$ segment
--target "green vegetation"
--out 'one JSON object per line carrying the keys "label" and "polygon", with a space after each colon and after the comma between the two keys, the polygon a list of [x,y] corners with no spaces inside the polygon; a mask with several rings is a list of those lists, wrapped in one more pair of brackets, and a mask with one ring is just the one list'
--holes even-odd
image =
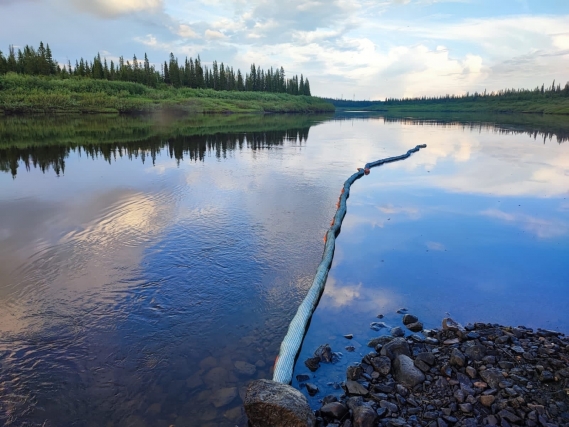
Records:
{"label": "green vegetation", "polygon": [[532,90],[522,89],[509,89],[489,93],[485,92],[462,95],[448,95],[437,97],[427,97],[396,99],[387,99],[383,101],[352,101],[336,99],[323,99],[332,103],[337,108],[343,110],[354,109],[368,111],[374,111],[390,113],[448,113],[455,112],[478,113],[528,113],[551,114],[569,114],[569,82],[562,88],[554,82],[548,89],[543,85]]}
{"label": "green vegetation", "polygon": [[33,76],[8,73],[0,77],[0,113],[123,113],[146,112],[165,107],[175,108],[192,113],[283,113],[290,112],[305,113],[334,111],[334,106],[316,97],[300,95],[295,96],[284,93],[277,93],[237,91],[219,91],[208,89],[177,88],[163,84],[156,89],[139,83],[101,80],[78,77],[63,79],[52,77]]}
{"label": "green vegetation", "polygon": [[111,60],[110,65],[99,54],[90,62],[81,58],[72,69],[71,62],[62,67],[54,61],[49,44],[45,47],[41,41],[37,50],[27,45],[16,53],[12,45],[6,58],[0,50],[0,75],[12,72],[19,74],[49,76],[65,79],[72,77],[80,77],[100,80],[133,82],[155,87],[165,84],[178,88],[210,89],[218,90],[283,93],[311,96],[309,80],[295,75],[287,80],[283,67],[264,70],[252,63],[249,73],[242,74],[240,70],[234,71],[233,67],[226,66],[213,61],[211,69],[201,63],[201,59],[186,58],[182,65],[170,52],[169,62],[164,62],[159,73],[150,63],[146,54],[143,61],[139,61],[135,54],[132,60],[132,64],[121,56],[117,65]]}

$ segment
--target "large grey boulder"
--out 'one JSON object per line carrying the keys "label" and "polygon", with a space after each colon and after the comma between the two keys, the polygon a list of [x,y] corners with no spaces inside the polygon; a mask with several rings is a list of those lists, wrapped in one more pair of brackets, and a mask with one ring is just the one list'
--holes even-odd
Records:
{"label": "large grey boulder", "polygon": [[395,359],[393,363],[394,376],[397,382],[407,387],[411,388],[425,381],[425,376],[422,371],[417,368],[414,364],[412,359],[404,354],[399,354]]}
{"label": "large grey boulder", "polygon": [[254,427],[311,427],[315,426],[315,417],[309,406],[307,401],[303,394],[291,386],[265,379],[259,379],[251,382],[247,388],[244,403],[245,411],[250,423]]}

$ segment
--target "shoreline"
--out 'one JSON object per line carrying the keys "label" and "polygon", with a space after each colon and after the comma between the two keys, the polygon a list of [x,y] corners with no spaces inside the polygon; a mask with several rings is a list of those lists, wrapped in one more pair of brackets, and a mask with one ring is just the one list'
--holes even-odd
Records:
{"label": "shoreline", "polygon": [[[443,319],[441,328],[426,330],[416,317],[402,312],[402,325],[394,328],[369,342],[370,351],[359,362],[348,367],[337,393],[321,397],[318,389],[311,381],[318,376],[319,363],[334,363],[335,354],[327,344],[320,346],[312,357],[305,362],[309,374],[296,376],[301,389],[305,389],[309,395],[321,398],[321,407],[314,412],[316,426],[353,427],[430,426],[434,427],[461,426],[471,427],[484,425],[513,426],[521,425],[550,427],[569,424],[569,337],[555,331],[505,326],[489,323],[476,323],[463,326],[448,318]],[[349,351],[351,335],[345,335],[346,350]],[[415,333],[405,337],[404,328]],[[338,381],[338,378],[324,378],[329,381]]]}

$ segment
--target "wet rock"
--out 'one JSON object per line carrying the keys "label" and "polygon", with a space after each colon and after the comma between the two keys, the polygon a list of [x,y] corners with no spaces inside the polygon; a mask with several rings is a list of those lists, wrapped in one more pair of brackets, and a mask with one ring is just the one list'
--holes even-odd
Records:
{"label": "wet rock", "polygon": [[385,344],[384,344],[380,352],[380,355],[389,357],[393,361],[397,356],[402,354],[410,357],[411,355],[409,344],[402,338],[396,338]]}
{"label": "wet rock", "polygon": [[377,416],[376,412],[371,408],[363,405],[356,408],[353,412],[353,427],[373,427],[375,423]]}
{"label": "wet rock", "polygon": [[333,353],[329,345],[328,344],[324,344],[320,346],[319,346],[315,352],[314,353],[314,357],[318,357],[322,362],[331,363],[333,360]]}
{"label": "wet rock", "polygon": [[229,388],[224,388],[214,391],[211,395],[211,401],[216,408],[219,408],[225,406],[233,401],[238,394],[237,387],[231,387]]}
{"label": "wet rock", "polygon": [[345,347],[346,351],[350,352],[354,352],[355,351],[355,347],[353,346],[347,346]]}
{"label": "wet rock", "polygon": [[349,340],[353,339],[353,334],[348,334],[343,336],[345,337],[343,338],[349,339],[351,339]]}
{"label": "wet rock", "polygon": [[419,332],[423,330],[423,323],[419,322],[415,322],[407,325],[406,326],[410,331],[415,332]]}
{"label": "wet rock", "polygon": [[310,378],[310,376],[305,374],[299,374],[295,376],[297,377],[296,378],[299,383],[305,382],[309,380]]}
{"label": "wet rock", "polygon": [[290,386],[268,380],[261,379],[251,382],[247,388],[244,405],[247,416],[250,423],[253,427],[267,427],[271,426],[278,427],[314,427],[316,423],[315,416],[310,408],[306,399],[302,393]]}
{"label": "wet rock", "polygon": [[380,336],[382,337],[375,338],[369,341],[367,345],[369,347],[375,348],[375,347],[379,345],[383,346],[389,342],[393,340],[393,337],[387,336]]}
{"label": "wet rock", "polygon": [[418,317],[415,316],[411,314],[405,314],[403,317],[402,321],[404,325],[408,325],[413,323],[418,322]]}
{"label": "wet rock", "polygon": [[193,389],[199,387],[204,384],[203,383],[203,382],[199,374],[200,373],[196,373],[190,377],[186,380],[186,385],[189,389]]}
{"label": "wet rock", "polygon": [[425,376],[414,364],[412,359],[408,356],[404,354],[401,354],[396,357],[393,364],[394,376],[397,382],[403,385],[411,388],[425,381]]}
{"label": "wet rock", "polygon": [[320,411],[323,416],[332,419],[336,419],[341,420],[348,412],[348,408],[343,404],[339,402],[332,402],[328,403],[321,408]]}
{"label": "wet rock", "polygon": [[370,328],[376,331],[378,331],[382,329],[389,328],[384,322],[373,322],[370,324]]}
{"label": "wet rock", "polygon": [[305,386],[309,395],[311,396],[315,396],[318,392],[319,390],[317,386],[311,383],[306,383]]}
{"label": "wet rock", "polygon": [[311,357],[313,358],[309,358],[304,362],[306,367],[311,371],[314,372],[320,367],[320,357]]}
{"label": "wet rock", "polygon": [[255,374],[256,372],[256,366],[252,364],[248,363],[244,361],[236,361],[234,364],[236,370],[238,374],[247,376],[251,376]]}
{"label": "wet rock", "polygon": [[402,328],[400,327],[393,327],[390,332],[393,337],[403,337],[405,334]]}
{"label": "wet rock", "polygon": [[406,314],[408,310],[405,308],[401,308],[397,310],[397,314]]}
{"label": "wet rock", "polygon": [[383,408],[384,408],[390,412],[388,413],[398,413],[399,411],[399,409],[397,405],[385,400],[382,400],[380,403],[380,407]]}

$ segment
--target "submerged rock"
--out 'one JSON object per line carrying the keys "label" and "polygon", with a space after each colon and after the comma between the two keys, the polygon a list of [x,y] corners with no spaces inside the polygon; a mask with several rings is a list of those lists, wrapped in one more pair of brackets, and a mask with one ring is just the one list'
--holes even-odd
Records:
{"label": "submerged rock", "polygon": [[250,423],[254,427],[314,427],[316,423],[315,417],[309,406],[307,401],[302,393],[290,386],[272,381],[262,379],[251,382],[247,388],[244,405],[246,413]]}

